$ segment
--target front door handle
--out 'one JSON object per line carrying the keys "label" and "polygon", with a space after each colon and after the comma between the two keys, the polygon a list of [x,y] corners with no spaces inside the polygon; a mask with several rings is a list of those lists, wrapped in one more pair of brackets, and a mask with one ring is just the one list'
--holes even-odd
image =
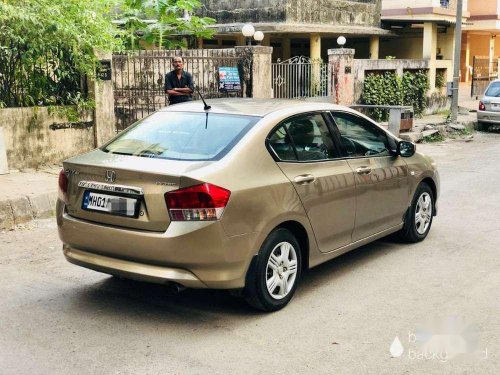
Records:
{"label": "front door handle", "polygon": [[297,184],[308,184],[314,182],[316,178],[312,175],[310,174],[306,174],[304,175],[300,175],[295,177],[294,180]]}
{"label": "front door handle", "polygon": [[364,166],[357,168],[356,171],[358,174],[367,174],[371,173],[371,167],[365,166]]}

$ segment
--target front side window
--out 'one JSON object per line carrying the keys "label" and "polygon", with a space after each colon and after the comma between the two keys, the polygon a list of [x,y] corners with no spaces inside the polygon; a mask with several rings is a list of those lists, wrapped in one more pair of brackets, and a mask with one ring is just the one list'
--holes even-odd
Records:
{"label": "front side window", "polygon": [[378,156],[383,156],[390,155],[388,144],[389,141],[386,133],[364,118],[349,113],[341,112],[332,112],[332,114],[340,134],[341,141],[349,157]]}
{"label": "front side window", "polygon": [[337,156],[335,152],[334,144],[326,123],[320,113],[309,113],[295,116],[284,121],[282,125],[269,137],[269,143],[278,156],[282,160],[317,161],[332,159]]}
{"label": "front side window", "polygon": [[130,129],[124,132],[109,144],[103,148],[103,151],[117,154],[156,158],[180,160],[218,160],[228,152],[248,131],[253,125],[259,121],[261,117],[208,113],[176,112],[157,112],[141,121]]}

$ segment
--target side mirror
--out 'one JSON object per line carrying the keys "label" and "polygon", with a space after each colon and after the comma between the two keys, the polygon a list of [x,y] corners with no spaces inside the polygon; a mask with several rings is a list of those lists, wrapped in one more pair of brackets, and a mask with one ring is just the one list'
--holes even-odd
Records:
{"label": "side mirror", "polygon": [[397,150],[399,155],[403,157],[410,157],[414,155],[416,151],[416,146],[414,143],[407,141],[400,141],[398,144]]}

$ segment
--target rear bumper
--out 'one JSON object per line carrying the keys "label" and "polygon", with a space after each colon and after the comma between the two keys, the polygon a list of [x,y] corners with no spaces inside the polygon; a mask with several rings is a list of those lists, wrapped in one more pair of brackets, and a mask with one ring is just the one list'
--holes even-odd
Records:
{"label": "rear bumper", "polygon": [[72,217],[65,212],[64,203],[58,199],[57,210],[57,219],[59,235],[64,245],[63,250],[67,260],[71,263],[102,272],[128,278],[161,283],[176,282],[187,287],[198,288],[231,289],[244,287],[246,274],[252,258],[261,245],[256,244],[257,234],[253,233],[229,237],[224,231],[220,222],[172,222],[166,232],[151,232],[111,226],[92,222]]}
{"label": "rear bumper", "polygon": [[485,122],[495,124],[500,124],[500,112],[484,111],[478,111],[477,114],[477,120],[481,122]]}
{"label": "rear bumper", "polygon": [[176,282],[186,287],[193,288],[206,288],[207,286],[192,273],[188,271],[181,269],[144,264],[107,257],[75,249],[67,245],[63,245],[63,251],[66,258],[70,263],[105,273],[124,277],[137,280],[163,284],[170,282]]}

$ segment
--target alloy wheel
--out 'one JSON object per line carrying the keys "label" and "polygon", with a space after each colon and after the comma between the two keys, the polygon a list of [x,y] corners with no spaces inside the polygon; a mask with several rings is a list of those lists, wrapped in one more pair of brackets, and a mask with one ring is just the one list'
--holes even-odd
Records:
{"label": "alloy wheel", "polygon": [[423,192],[420,196],[417,202],[415,213],[415,227],[418,234],[423,235],[428,229],[431,222],[433,211],[432,202],[432,198],[427,192]]}
{"label": "alloy wheel", "polygon": [[281,242],[274,247],[267,262],[266,275],[266,283],[269,294],[275,299],[282,299],[286,297],[293,288],[297,275],[297,254],[295,248],[288,242]]}

